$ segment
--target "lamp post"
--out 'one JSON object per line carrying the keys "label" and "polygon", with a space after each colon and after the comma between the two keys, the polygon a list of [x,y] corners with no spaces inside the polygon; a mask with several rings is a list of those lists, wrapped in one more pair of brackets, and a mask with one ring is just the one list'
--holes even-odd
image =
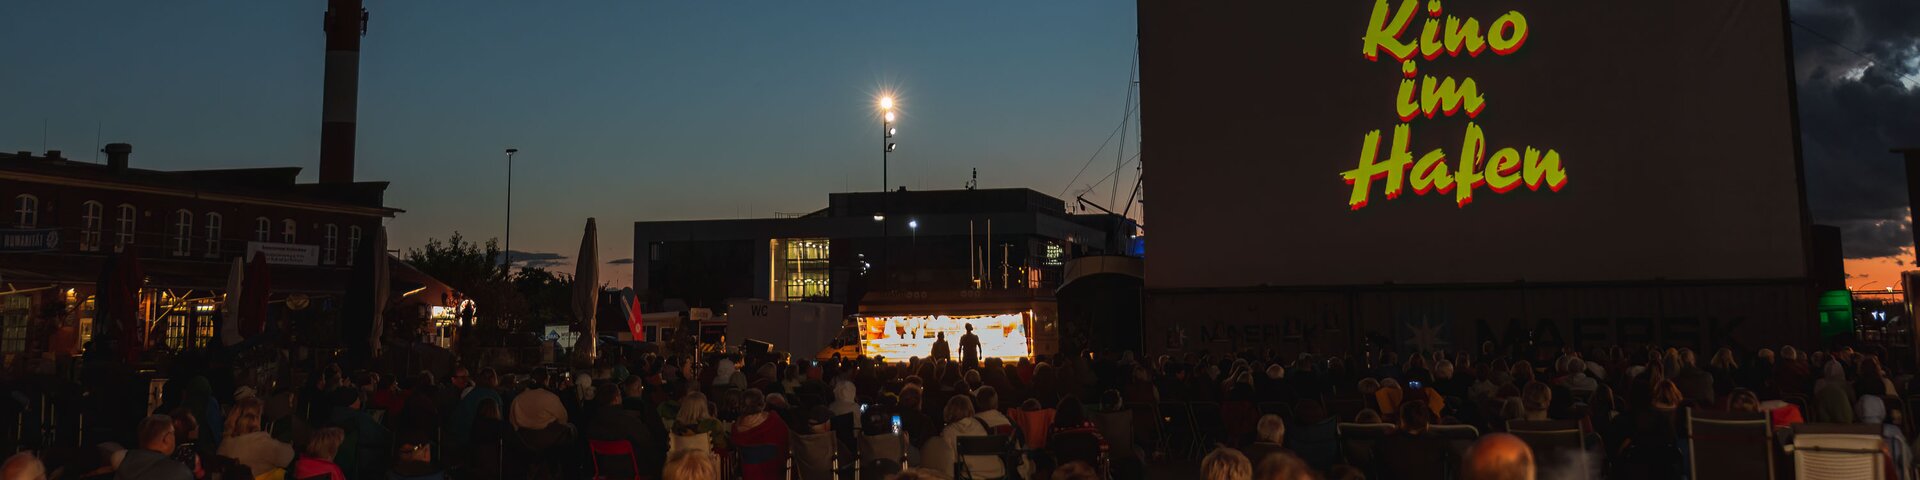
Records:
{"label": "lamp post", "polygon": [[511,270],[511,224],[512,202],[512,158],[518,152],[518,148],[506,148],[505,152],[506,160],[506,223],[504,236],[505,240],[504,267],[509,273]]}
{"label": "lamp post", "polygon": [[[890,195],[891,189],[889,177],[889,160],[890,152],[897,146],[891,140],[895,133],[895,129],[892,125],[895,119],[894,100],[890,95],[883,95],[877,102],[882,114],[882,136],[883,156],[882,213],[876,217],[882,225],[883,243],[882,261],[885,266],[883,270],[888,272],[887,277],[891,277],[890,246],[890,229],[885,217],[890,214]],[[891,285],[890,281],[886,284]]]}

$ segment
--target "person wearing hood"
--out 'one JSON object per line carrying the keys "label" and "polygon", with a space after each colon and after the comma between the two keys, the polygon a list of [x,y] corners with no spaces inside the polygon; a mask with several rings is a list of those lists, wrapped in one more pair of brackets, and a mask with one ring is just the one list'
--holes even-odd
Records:
{"label": "person wearing hood", "polygon": [[1913,480],[1909,447],[1904,435],[1898,426],[1886,423],[1888,411],[1881,397],[1873,395],[1864,395],[1853,405],[1860,423],[1879,426],[1893,465],[1897,470],[1899,480]]}
{"label": "person wearing hood", "polygon": [[193,472],[189,467],[171,459],[169,455],[174,451],[176,442],[173,419],[165,415],[152,415],[141,421],[138,433],[139,447],[126,451],[115,475],[115,480],[193,480]]}
{"label": "person wearing hood", "polygon": [[1845,367],[1837,360],[1828,360],[1823,369],[1823,375],[1815,384],[1814,413],[1810,421],[1818,423],[1854,423],[1856,419],[1852,407],[1855,396],[1845,374]]}
{"label": "person wearing hood", "polygon": [[[591,440],[624,441],[630,443],[640,472],[634,473],[643,475],[648,472],[656,472],[664,468],[668,442],[667,434],[657,415],[651,412],[626,408],[624,404],[630,401],[645,402],[638,398],[626,398],[614,382],[602,382],[592,400],[595,409],[594,420],[585,427],[585,436]],[[609,478],[626,477],[618,474],[623,472],[607,472],[602,475]]]}
{"label": "person wearing hood", "polygon": [[335,408],[328,423],[344,430],[353,440],[352,447],[338,452],[334,463],[347,472],[368,472],[377,476],[386,461],[386,456],[392,447],[391,432],[363,410],[362,394],[359,390],[343,387],[333,391]]}
{"label": "person wearing hood", "polygon": [[200,375],[189,379],[187,385],[183,390],[179,408],[183,408],[193,415],[198,423],[197,437],[199,441],[195,446],[200,453],[215,453],[223,437],[221,429],[224,424],[223,413],[219,404],[214,399],[209,381]]}

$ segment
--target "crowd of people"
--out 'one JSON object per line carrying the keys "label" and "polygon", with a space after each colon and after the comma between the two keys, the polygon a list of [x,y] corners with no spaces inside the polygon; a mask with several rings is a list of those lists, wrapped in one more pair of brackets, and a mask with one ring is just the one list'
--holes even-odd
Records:
{"label": "crowd of people", "polygon": [[[158,407],[129,426],[130,435],[73,446],[49,446],[9,460],[0,479],[210,480],[239,479],[649,478],[694,479],[1143,478],[1170,465],[1208,479],[1406,478],[1523,478],[1570,467],[1503,433],[1511,420],[1577,421],[1590,446],[1583,469],[1612,478],[1681,478],[1688,464],[1684,417],[1687,408],[1766,413],[1774,423],[1867,423],[1883,425],[1894,473],[1905,479],[1911,456],[1901,394],[1912,387],[1910,369],[1889,370],[1885,352],[1839,348],[1805,353],[1790,346],[1742,353],[1723,347],[1704,355],[1689,349],[1615,346],[1582,352],[1549,348],[1499,348],[1487,343],[1476,351],[1323,355],[1253,351],[1141,356],[1122,351],[1011,359],[979,358],[965,346],[962,357],[793,359],[773,354],[714,353],[664,356],[612,350],[588,368],[504,371],[459,362],[398,375],[389,368],[348,368],[325,358],[293,363],[269,378],[187,363],[173,366]],[[1343,449],[1340,424],[1357,424],[1382,431],[1366,456]],[[1467,425],[1480,434],[1468,450],[1434,432]]]}

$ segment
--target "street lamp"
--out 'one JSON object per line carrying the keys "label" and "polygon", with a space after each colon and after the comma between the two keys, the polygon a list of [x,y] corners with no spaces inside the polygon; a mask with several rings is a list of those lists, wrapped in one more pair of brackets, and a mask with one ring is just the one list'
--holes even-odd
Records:
{"label": "street lamp", "polygon": [[510,272],[511,268],[511,224],[512,202],[512,158],[518,152],[518,148],[506,148],[505,152],[506,160],[506,224],[504,236],[505,237],[504,268]]}

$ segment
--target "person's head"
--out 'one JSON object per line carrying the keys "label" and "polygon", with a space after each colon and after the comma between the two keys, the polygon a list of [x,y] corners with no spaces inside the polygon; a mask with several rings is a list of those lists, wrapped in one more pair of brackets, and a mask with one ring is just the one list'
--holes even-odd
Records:
{"label": "person's head", "polygon": [[0,468],[0,480],[47,480],[46,468],[43,463],[30,452],[21,452],[9,457]]}
{"label": "person's head", "polygon": [[1101,408],[1106,411],[1117,411],[1125,407],[1124,398],[1119,391],[1113,389],[1109,389],[1102,392],[1100,400]]}
{"label": "person's head", "polygon": [[263,409],[263,402],[257,398],[249,398],[238,400],[227,414],[223,434],[227,439],[261,431],[261,417]]}
{"label": "person's head", "polygon": [[790,408],[791,406],[784,396],[778,393],[770,393],[765,396],[765,403],[767,408],[779,410],[784,410]]}
{"label": "person's head", "polygon": [[1800,360],[1800,353],[1793,345],[1784,345],[1780,350],[1779,356],[1787,360]]}
{"label": "person's head", "polygon": [[944,332],[936,332],[936,341],[945,341],[945,339]]}
{"label": "person's head", "polygon": [[1510,397],[1501,404],[1500,413],[1502,418],[1509,420],[1516,420],[1525,419],[1527,415],[1527,411],[1524,403],[1519,397]]}
{"label": "person's head", "polygon": [[1730,369],[1738,367],[1731,348],[1722,347],[1718,349],[1710,360],[1710,366],[1717,369]]}
{"label": "person's head", "polygon": [[609,380],[600,382],[591,398],[591,404],[597,407],[610,407],[620,405],[623,401],[623,393],[618,385]]}
{"label": "person's head", "polygon": [[1521,397],[1528,412],[1535,413],[1547,411],[1552,401],[1552,392],[1550,387],[1541,382],[1530,382],[1524,386]]}
{"label": "person's head", "polygon": [[479,418],[483,418],[495,420],[499,420],[503,417],[499,404],[493,399],[490,398],[481,400],[476,409],[476,414]]}
{"label": "person's head", "polygon": [[1051,480],[1098,480],[1101,478],[1092,466],[1083,461],[1073,461],[1059,466],[1052,472]]}
{"label": "person's head", "polygon": [[327,427],[315,431],[311,434],[309,442],[305,450],[305,456],[327,461],[331,461],[336,457],[345,438],[344,430],[336,427]]}
{"label": "person's head", "polygon": [[1496,433],[1482,437],[1472,448],[1463,462],[1462,478],[1476,480],[1533,480],[1535,476],[1534,458],[1530,448],[1519,438],[1510,434]]}
{"label": "person's head", "polygon": [[1653,408],[1663,410],[1672,410],[1678,408],[1685,398],[1674,382],[1670,380],[1662,380],[1655,385],[1651,393],[1651,403]]}
{"label": "person's head", "polygon": [[529,383],[528,388],[546,388],[550,386],[550,376],[548,371],[544,368],[537,368],[529,373]]}
{"label": "person's head", "polygon": [[682,449],[670,453],[663,475],[664,480],[707,480],[720,478],[719,459],[715,454],[706,451],[689,449]]}
{"label": "person's head", "polygon": [[1358,381],[1357,386],[1358,392],[1359,392],[1365,395],[1371,395],[1382,387],[1380,383],[1376,378],[1367,377]]}
{"label": "person's head", "polygon": [[138,434],[139,446],[147,450],[164,453],[170,453],[174,450],[176,443],[174,428],[174,420],[166,415],[152,415],[142,420]]}
{"label": "person's head", "polygon": [[1383,423],[1383,418],[1379,412],[1371,408],[1367,408],[1358,412],[1355,417],[1355,423],[1372,424]]}
{"label": "person's head", "polygon": [[644,393],[644,378],[640,375],[630,375],[621,382],[621,395],[628,397],[641,397]]}
{"label": "person's head", "polygon": [[767,408],[767,396],[758,389],[748,389],[743,392],[740,399],[739,408],[740,415],[751,415],[765,412]]}
{"label": "person's head", "polygon": [[902,408],[918,410],[924,402],[924,391],[923,387],[917,384],[910,383],[901,389],[899,396]]}
{"label": "person's head", "polygon": [[475,379],[476,386],[492,389],[498,388],[499,382],[499,377],[497,371],[490,367],[481,369]]}
{"label": "person's head", "polygon": [[956,395],[950,398],[943,411],[943,420],[949,424],[963,420],[975,414],[974,405],[971,399],[964,395]]}
{"label": "person's head", "polygon": [[695,391],[687,394],[679,401],[679,409],[675,419],[677,424],[692,425],[704,420],[713,418],[707,397],[701,392]]}
{"label": "person's head", "polygon": [[455,367],[450,378],[450,384],[458,388],[464,389],[473,385],[473,381],[469,370],[465,367]]}
{"label": "person's head", "polygon": [[1256,480],[1310,480],[1315,478],[1315,472],[1306,462],[1294,454],[1285,452],[1274,452],[1257,461],[1256,468]]}
{"label": "person's head", "polygon": [[1774,350],[1767,348],[1761,348],[1756,351],[1756,358],[1765,362],[1773,362],[1776,357]]}
{"label": "person's head", "polygon": [[1737,388],[1730,394],[1729,403],[1729,410],[1737,412],[1756,413],[1761,412],[1760,402],[1756,395],[1753,391],[1743,388]]}
{"label": "person's head", "polygon": [[1423,433],[1431,422],[1432,412],[1424,401],[1413,400],[1405,402],[1399,406],[1399,429],[1404,432],[1411,433]]}
{"label": "person's head", "polygon": [[1448,380],[1454,377],[1455,371],[1455,365],[1449,360],[1441,360],[1436,362],[1432,371],[1435,380]]}
{"label": "person's head", "polygon": [[1282,444],[1286,431],[1285,421],[1276,415],[1270,414],[1265,414],[1257,421],[1257,428],[1258,440],[1262,442],[1277,444]]}
{"label": "person's head", "polygon": [[188,442],[192,442],[198,440],[199,426],[197,419],[192,413],[183,406],[176,408],[169,413],[169,417],[173,418],[175,436],[176,440],[183,440]]}
{"label": "person's head", "polygon": [[999,409],[998,396],[997,392],[992,386],[982,386],[974,392],[976,402],[974,406],[977,412],[985,412]]}
{"label": "person's head", "polygon": [[1214,450],[1202,459],[1201,468],[1202,478],[1206,480],[1252,480],[1252,466],[1248,458],[1241,452],[1235,449],[1222,447]]}
{"label": "person's head", "polygon": [[974,331],[974,326],[970,323],[966,323],[964,327],[966,332],[970,333]]}

